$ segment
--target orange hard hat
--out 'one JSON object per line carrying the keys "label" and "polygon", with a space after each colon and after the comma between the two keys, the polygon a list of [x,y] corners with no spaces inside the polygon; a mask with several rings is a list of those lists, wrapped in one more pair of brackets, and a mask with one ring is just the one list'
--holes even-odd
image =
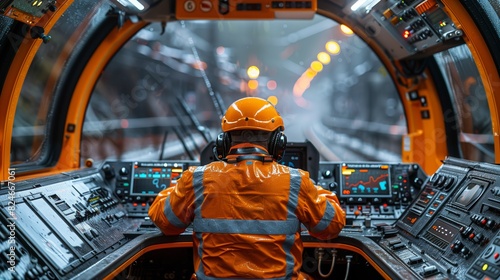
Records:
{"label": "orange hard hat", "polygon": [[256,97],[248,97],[237,100],[229,106],[221,122],[221,127],[223,132],[238,130],[255,130],[274,131],[280,127],[283,132],[284,128],[284,124],[283,120],[272,103],[264,99]]}

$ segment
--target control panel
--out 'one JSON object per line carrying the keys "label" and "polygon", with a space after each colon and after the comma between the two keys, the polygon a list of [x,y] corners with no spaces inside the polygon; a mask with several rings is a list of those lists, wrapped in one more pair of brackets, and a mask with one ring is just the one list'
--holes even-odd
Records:
{"label": "control panel", "polygon": [[463,42],[461,38],[463,34],[462,30],[458,29],[454,24],[444,9],[444,5],[438,0],[389,0],[385,1],[375,0],[370,0],[366,1],[354,1],[352,5],[348,5],[343,11],[352,20],[356,22],[356,24],[365,28],[365,32],[385,48],[388,53],[392,55],[394,59],[403,59],[424,52],[429,49],[437,50],[440,48],[449,48]]}
{"label": "control panel", "polygon": [[276,19],[295,18],[304,19],[313,17],[317,9],[317,1],[313,0],[287,1],[276,1],[262,0],[242,1],[232,2],[228,0],[207,1],[203,0],[180,0],[176,2],[175,15],[177,19],[215,19],[219,20],[228,19]]}
{"label": "control panel", "polygon": [[367,225],[379,222],[391,223],[396,221],[415,198],[417,197],[422,185],[427,178],[427,176],[418,165],[413,164],[367,163],[356,162],[344,163],[333,163],[321,162],[318,178],[319,185],[336,193],[339,198],[341,205],[346,211],[347,224],[352,225]]}
{"label": "control panel", "polygon": [[500,167],[495,165],[448,158],[440,168],[423,186],[421,192],[397,222],[395,227],[396,231],[391,231],[379,244],[391,253],[395,255],[419,277],[437,279],[499,279],[500,275]]}
{"label": "control panel", "polygon": [[[346,211],[348,224],[336,241],[358,247],[375,263],[394,270],[391,275],[405,275],[403,279],[500,279],[500,166],[451,158],[447,158],[436,172],[429,177],[416,164],[361,162],[320,162],[318,172],[318,184],[337,193],[342,206]],[[0,278],[5,279],[73,279],[94,274],[95,265],[111,266],[104,273],[110,273],[127,259],[117,260],[119,256],[133,257],[142,248],[162,242],[190,241],[192,232],[188,230],[179,237],[165,239],[149,220],[147,214],[149,204],[160,191],[176,182],[181,173],[196,162],[173,161],[129,162],[107,161],[98,169],[89,169],[33,180],[3,184],[0,194],[1,211],[0,241],[4,261],[0,263]],[[338,265],[354,255],[327,242],[329,249],[324,248],[322,264],[330,264],[335,251],[340,257]],[[303,269],[316,274],[318,248],[308,248]],[[294,154],[283,163],[300,165],[301,160]],[[304,232],[304,243],[319,244]],[[152,236],[161,241],[142,240],[143,236]],[[355,265],[365,265],[359,255]],[[189,275],[191,271],[187,270],[182,274]],[[157,266],[155,272],[162,272]]]}
{"label": "control panel", "polygon": [[109,184],[114,187],[114,192],[124,206],[129,216],[146,217],[149,209],[149,206],[153,201],[159,192],[174,184],[184,170],[185,170],[191,165],[198,165],[197,163],[181,161],[177,162],[173,161],[137,162],[108,161],[102,165],[102,171]]}
{"label": "control panel", "polygon": [[120,204],[119,200],[106,185],[95,169],[90,172],[74,173],[35,181],[9,182],[7,192],[2,191],[0,202],[2,206],[0,213],[0,239],[2,254],[6,260],[1,262],[0,279],[56,279],[71,278],[128,241],[125,233],[130,230],[134,230],[141,225],[127,218],[127,210]]}

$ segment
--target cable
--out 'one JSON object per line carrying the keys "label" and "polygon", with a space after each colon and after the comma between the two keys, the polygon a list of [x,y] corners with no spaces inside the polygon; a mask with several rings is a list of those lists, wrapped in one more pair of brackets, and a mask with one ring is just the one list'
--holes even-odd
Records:
{"label": "cable", "polygon": [[346,280],[348,279],[349,272],[350,268],[350,264],[353,257],[354,256],[348,255],[346,257],[347,265],[345,279]]}
{"label": "cable", "polygon": [[323,248],[319,248],[318,251],[318,271],[319,275],[325,278],[330,276],[333,271],[333,269],[335,264],[336,256],[336,252],[338,252],[334,249],[333,249],[330,251],[332,255],[332,261],[330,269],[328,273],[327,274],[323,274],[321,270],[321,266],[322,258],[324,255],[324,250]]}

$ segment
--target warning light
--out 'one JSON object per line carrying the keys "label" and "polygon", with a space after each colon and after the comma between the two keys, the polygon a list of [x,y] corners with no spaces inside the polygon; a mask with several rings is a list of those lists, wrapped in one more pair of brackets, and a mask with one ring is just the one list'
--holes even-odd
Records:
{"label": "warning light", "polygon": [[439,24],[440,27],[444,27],[447,26],[447,22],[445,21],[440,21]]}
{"label": "warning light", "polygon": [[411,32],[409,30],[405,30],[403,34],[403,36],[406,40],[411,34]]}

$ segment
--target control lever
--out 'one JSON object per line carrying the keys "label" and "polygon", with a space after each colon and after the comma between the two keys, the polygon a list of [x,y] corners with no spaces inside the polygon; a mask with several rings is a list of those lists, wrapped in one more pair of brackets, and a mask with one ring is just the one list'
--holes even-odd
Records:
{"label": "control lever", "polygon": [[113,168],[112,168],[110,164],[104,164],[101,169],[104,173],[105,178],[108,180],[109,180],[115,177],[115,172]]}

